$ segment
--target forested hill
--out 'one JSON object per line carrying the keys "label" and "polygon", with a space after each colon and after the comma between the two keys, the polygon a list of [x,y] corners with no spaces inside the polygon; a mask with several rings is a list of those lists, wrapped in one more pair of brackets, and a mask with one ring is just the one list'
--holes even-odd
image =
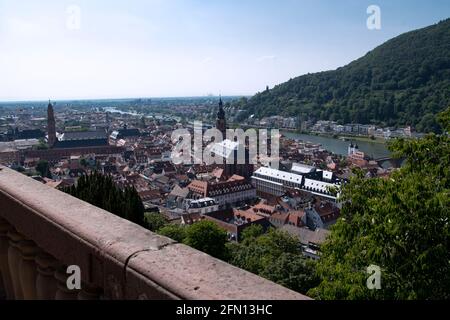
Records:
{"label": "forested hill", "polygon": [[332,120],[344,123],[371,123],[390,126],[412,125],[419,131],[439,131],[439,126],[435,120],[435,115],[450,105],[450,18],[431,26],[406,33],[390,40],[349,64],[336,70],[304,75],[290,80],[271,89],[257,94],[247,101],[240,101],[245,112],[241,113],[241,120],[254,113],[258,118],[273,115],[298,116],[302,119],[312,118],[314,120]]}

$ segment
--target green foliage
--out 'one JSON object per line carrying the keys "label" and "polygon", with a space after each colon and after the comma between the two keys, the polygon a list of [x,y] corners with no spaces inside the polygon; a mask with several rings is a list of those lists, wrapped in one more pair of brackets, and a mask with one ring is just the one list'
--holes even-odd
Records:
{"label": "green foliage", "polygon": [[186,230],[186,237],[183,242],[187,245],[211,255],[215,257],[220,258],[226,260],[227,256],[227,251],[226,247],[227,239],[227,235],[226,231],[219,227],[214,223],[205,219],[190,226]]}
{"label": "green foliage", "polygon": [[118,187],[110,176],[106,176],[97,172],[95,172],[90,175],[84,175],[78,179],[76,186],[68,187],[64,191],[78,198],[119,216],[144,227],[144,207],[138,194],[134,187],[126,187],[123,191]]}
{"label": "green foliage", "polygon": [[145,216],[145,220],[147,228],[151,231],[155,232],[166,226],[168,223],[166,219],[161,214],[157,213],[146,213]]}
{"label": "green foliage", "polygon": [[243,231],[243,240],[240,244],[227,242],[226,232],[211,221],[204,220],[188,226],[169,224],[158,230],[159,234],[170,238],[221,259],[227,261],[236,266],[276,282],[293,290],[304,293],[319,284],[315,273],[315,262],[304,257],[301,252],[298,239],[278,230],[271,230],[265,235],[261,226],[252,226]]}
{"label": "green foliage", "polygon": [[51,178],[50,167],[48,161],[44,160],[40,160],[37,164],[35,170],[43,177]]}
{"label": "green foliage", "polygon": [[264,231],[262,226],[257,224],[254,224],[244,229],[241,235],[241,241],[244,243],[248,243],[253,241],[260,236],[264,234]]}
{"label": "green foliage", "polygon": [[233,243],[228,245],[230,253],[230,263],[241,268],[271,280],[298,292],[305,293],[311,288],[318,284],[315,274],[314,262],[304,257],[301,252],[298,239],[297,239],[282,231],[272,229],[267,233],[262,235],[256,236],[256,229],[250,229],[243,242],[239,244]]}
{"label": "green foliage", "polygon": [[447,109],[439,114],[437,118],[438,121],[444,130],[448,133],[450,133],[450,107],[447,108]]}
{"label": "green foliage", "polygon": [[168,237],[176,241],[181,243],[185,240],[186,236],[186,231],[187,227],[180,225],[173,224],[169,224],[165,226],[158,230],[158,234]]}
{"label": "green foliage", "polygon": [[287,253],[283,253],[272,263],[267,265],[260,273],[261,276],[293,290],[304,294],[311,288],[318,284],[318,280],[315,274],[315,261],[304,258],[301,254],[295,253],[297,254]]}
{"label": "green foliage", "polygon": [[224,260],[228,260],[228,251],[226,246],[227,240],[227,236],[226,231],[219,227],[211,221],[203,220],[192,225],[186,226],[171,224],[165,225],[157,231],[161,235],[166,236],[178,242],[183,243],[217,258]]}
{"label": "green foliage", "polygon": [[80,161],[80,165],[84,167],[87,167],[88,165],[88,163],[86,159],[84,158],[83,157]]}
{"label": "green foliage", "polygon": [[47,150],[49,148],[47,144],[43,138],[41,138],[40,140],[39,138],[39,143],[36,148],[38,149],[36,150]]}
{"label": "green foliage", "polygon": [[189,228],[178,224],[169,224],[165,226],[158,230],[158,233],[163,236],[165,236],[178,242],[182,243],[186,237],[186,228]]}
{"label": "green foliage", "polygon": [[434,132],[439,133],[441,129],[435,119],[436,114],[446,108],[450,103],[448,91],[450,84],[450,18],[435,25],[401,35],[376,48],[361,58],[337,70],[304,75],[257,94],[246,102],[235,102],[244,112],[239,114],[239,122],[254,114],[260,118],[265,116],[278,115],[299,117],[304,120],[308,117],[312,119],[333,120],[342,123],[356,122],[365,124],[372,123],[380,125],[395,126],[411,125],[423,132]]}
{"label": "green foliage", "polygon": [[[450,293],[450,164],[450,136],[431,134],[422,139],[414,140],[397,140],[389,146],[396,156],[406,158],[406,163],[401,169],[393,173],[389,179],[364,179],[360,171],[343,190],[344,205],[341,212],[342,218],[333,226],[331,235],[322,247],[323,254],[317,268],[321,281],[318,287],[310,291],[309,295],[319,299],[450,299]],[[371,264],[378,265],[381,269],[381,290],[369,290],[366,286],[366,269]],[[447,128],[449,124],[448,110],[438,117],[442,121],[442,127]]]}

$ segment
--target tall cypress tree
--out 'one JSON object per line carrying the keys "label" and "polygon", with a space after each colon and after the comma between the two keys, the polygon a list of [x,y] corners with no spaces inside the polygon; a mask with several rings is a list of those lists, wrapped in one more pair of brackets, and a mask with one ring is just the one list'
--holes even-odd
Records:
{"label": "tall cypress tree", "polygon": [[84,201],[108,211],[118,216],[140,225],[144,227],[144,207],[138,193],[134,187],[127,187],[122,191],[114,182],[111,176],[106,176],[98,172],[95,172],[89,175],[84,175],[79,178],[76,185],[64,189],[65,192]]}

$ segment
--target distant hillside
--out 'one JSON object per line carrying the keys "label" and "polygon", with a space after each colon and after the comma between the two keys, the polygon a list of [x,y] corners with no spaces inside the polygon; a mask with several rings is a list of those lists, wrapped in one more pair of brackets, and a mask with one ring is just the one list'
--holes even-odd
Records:
{"label": "distant hillside", "polygon": [[304,75],[290,80],[273,88],[257,94],[247,101],[243,100],[238,102],[245,111],[240,114],[240,121],[254,113],[259,118],[272,115],[298,116],[302,119],[332,120],[344,123],[371,123],[390,126],[413,125],[419,131],[439,131],[439,127],[435,120],[435,115],[450,105],[450,18],[434,25],[403,34],[374,49],[358,60],[336,70]]}

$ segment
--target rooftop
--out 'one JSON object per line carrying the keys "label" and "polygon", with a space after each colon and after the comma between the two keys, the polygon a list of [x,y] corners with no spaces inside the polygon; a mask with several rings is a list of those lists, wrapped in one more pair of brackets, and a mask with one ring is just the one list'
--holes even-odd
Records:
{"label": "rooftop", "polygon": [[303,174],[312,172],[316,170],[317,169],[313,166],[310,166],[305,164],[297,163],[293,163],[291,170],[294,173],[298,173]]}
{"label": "rooftop", "polygon": [[255,175],[257,174],[286,181],[290,182],[301,183],[302,181],[303,176],[298,174],[292,173],[271,168],[265,167],[261,167],[255,171],[254,174]]}
{"label": "rooftop", "polygon": [[84,140],[92,140],[103,139],[107,139],[107,135],[105,131],[103,130],[98,130],[94,131],[79,131],[67,132],[63,133],[60,139],[60,141],[65,141]]}

